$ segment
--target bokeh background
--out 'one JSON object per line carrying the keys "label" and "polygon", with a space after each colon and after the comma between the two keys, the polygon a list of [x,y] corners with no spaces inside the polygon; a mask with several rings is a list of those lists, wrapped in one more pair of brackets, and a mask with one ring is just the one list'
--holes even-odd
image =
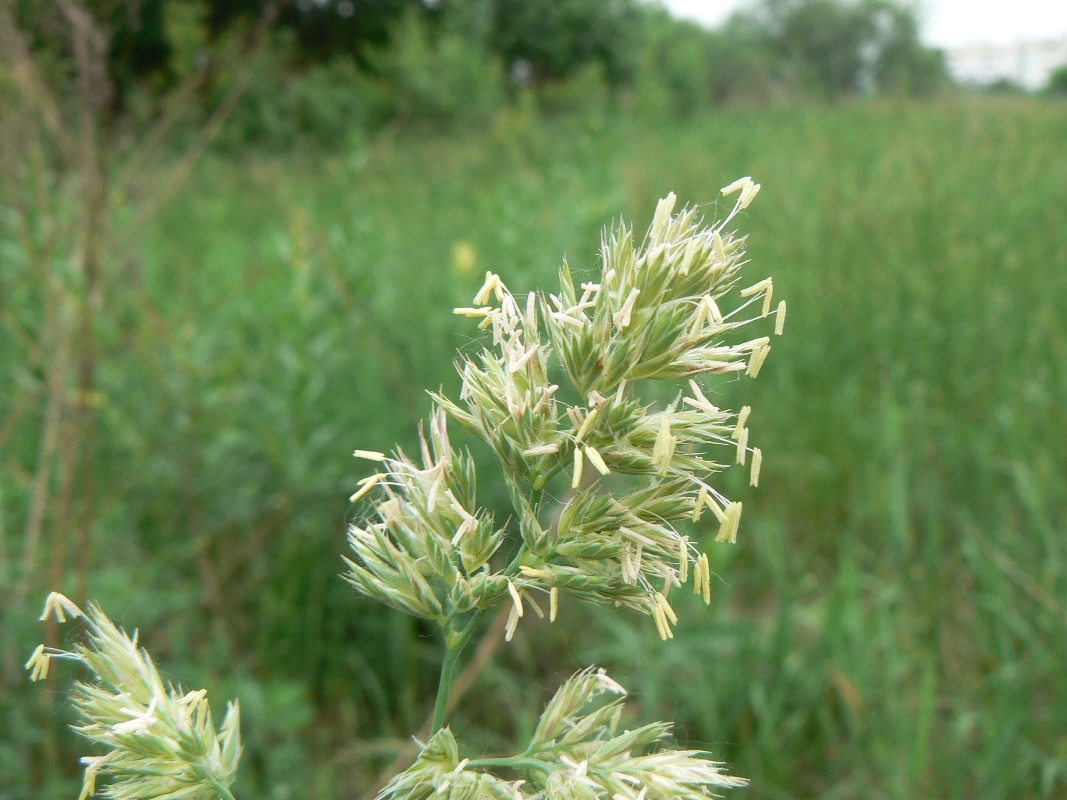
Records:
{"label": "bokeh background", "polygon": [[[679,740],[708,748],[754,782],[740,796],[756,798],[1067,798],[1067,65],[1033,79],[989,66],[968,86],[955,55],[926,44],[921,9],[889,0],[759,0],[709,28],[639,0],[308,0],[291,3],[252,0],[3,0],[0,16],[0,799],[75,798],[81,753],[62,700],[70,669],[31,687],[21,666],[37,643],[70,635],[36,621],[47,590],[99,601],[147,644],[170,677],[242,703],[246,752],[236,794],[265,800],[370,798],[383,773],[406,757],[431,708],[442,645],[423,624],[358,598],[339,578],[349,495],[364,472],[351,450],[412,446],[432,388],[455,392],[454,352],[478,345],[468,321],[453,317],[493,269],[518,293],[551,285],[564,253],[576,270],[595,268],[601,227],[622,215],[643,231],[658,198],[670,191],[716,215],[718,187],[746,174],[763,183],[760,197],[740,219],[757,278],[770,273],[789,306],[788,325],[758,381],[723,382],[714,402],[754,408],[749,427],[766,457],[758,490],[728,471],[722,481],[747,509],[737,546],[718,545],[698,526],[718,576],[711,608],[685,603],[675,640],[662,644],[645,618],[565,604],[557,624],[525,623],[510,645],[490,630],[453,726],[470,746],[501,754],[528,735],[546,696],[577,667],[601,663],[634,692],[634,719],[677,719]],[[504,492],[484,469],[484,498],[505,508]]]}

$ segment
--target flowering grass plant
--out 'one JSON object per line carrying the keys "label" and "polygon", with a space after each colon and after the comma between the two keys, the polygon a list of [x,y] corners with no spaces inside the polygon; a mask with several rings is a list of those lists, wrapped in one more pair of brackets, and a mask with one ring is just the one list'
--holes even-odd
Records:
{"label": "flowering grass plant", "polygon": [[[557,292],[516,298],[491,271],[470,307],[454,309],[490,333],[492,345],[457,363],[463,386],[456,401],[438,392],[416,456],[357,449],[355,455],[379,465],[350,498],[359,510],[349,529],[346,579],[358,592],[441,627],[446,645],[430,737],[413,765],[387,783],[381,798],[534,798],[693,799],[745,784],[704,753],[674,748],[666,722],[620,730],[622,686],[594,667],[575,674],[552,698],[530,742],[520,754],[504,758],[464,758],[446,720],[450,690],[462,651],[491,609],[508,604],[507,641],[528,612],[556,621],[562,599],[627,608],[650,617],[662,639],[670,639],[677,617],[669,593],[685,586],[711,603],[709,558],[679,527],[714,518],[717,542],[736,542],[742,506],[713,487],[712,476],[734,463],[748,467],[751,485],[758,485],[763,454],[749,445],[748,406],[735,413],[715,407],[705,392],[709,376],[757,376],[770,350],[770,336],[743,337],[738,330],[773,315],[775,334],[782,334],[786,304],[774,305],[771,279],[743,283],[744,243],[728,226],[756,195],[760,185],[745,177],[722,189],[737,198],[727,218],[708,227],[692,207],[675,212],[674,194],[660,201],[649,231],[640,243],[623,223],[604,235],[599,278],[578,283],[565,262]],[[45,611],[84,619],[88,637],[71,652],[38,648],[28,665],[34,678],[46,676],[51,658],[76,658],[96,675],[95,683],[76,683],[72,699],[81,721],[76,729],[107,752],[87,759],[84,799],[93,793],[97,775],[109,778],[101,793],[108,798],[228,799],[240,752],[235,704],[216,733],[203,691],[189,693],[163,684],[147,654],[94,606],[86,615],[62,595],[52,595]],[[514,513],[503,524],[479,504],[474,459],[450,441],[449,423],[461,425],[495,453]],[[666,382],[677,390],[669,404],[650,401],[652,382]]]}

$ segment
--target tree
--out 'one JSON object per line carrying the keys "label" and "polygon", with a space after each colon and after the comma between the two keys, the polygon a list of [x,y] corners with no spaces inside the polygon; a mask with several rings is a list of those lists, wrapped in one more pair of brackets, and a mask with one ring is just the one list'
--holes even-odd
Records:
{"label": "tree", "polygon": [[491,44],[509,66],[523,60],[532,67],[534,79],[567,77],[590,63],[599,63],[612,84],[619,84],[631,74],[634,38],[640,19],[637,6],[633,0],[526,0],[522,2],[495,0]]}
{"label": "tree", "polygon": [[913,9],[887,0],[880,0],[871,4],[876,26],[876,34],[873,43],[875,53],[871,70],[874,86],[878,91],[905,94],[928,94],[948,82],[943,50],[925,47],[920,40],[918,20]]}
{"label": "tree", "polygon": [[1046,85],[1046,91],[1049,95],[1062,98],[1067,96],[1067,64],[1064,64],[1052,72]]}
{"label": "tree", "polygon": [[758,26],[764,30],[768,44],[777,57],[783,77],[798,84],[813,95],[828,98],[860,92],[891,91],[927,91],[937,86],[944,76],[943,58],[939,52],[922,47],[918,37],[918,25],[913,7],[892,0],[765,0],[752,15]]}

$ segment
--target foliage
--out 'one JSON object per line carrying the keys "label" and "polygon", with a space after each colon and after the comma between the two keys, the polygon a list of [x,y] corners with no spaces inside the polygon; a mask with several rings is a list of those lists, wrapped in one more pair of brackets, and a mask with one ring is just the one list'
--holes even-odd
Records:
{"label": "foliage", "polygon": [[924,93],[936,88],[943,80],[944,68],[938,51],[929,50],[920,43],[915,9],[887,0],[764,0],[752,13],[785,78],[815,97],[834,97],[860,92]]}
{"label": "foliage", "polygon": [[924,48],[918,37],[918,20],[912,7],[881,0],[764,0],[732,15],[718,30],[708,31],[691,22],[674,19],[664,10],[654,6],[644,9],[639,57],[632,93],[636,107],[655,118],[697,116],[712,107],[800,100],[834,100],[861,94],[914,95],[930,94],[948,85],[941,51]]}
{"label": "foliage", "polygon": [[832,97],[855,92],[860,89],[861,75],[866,65],[864,46],[875,34],[873,17],[867,9],[858,4],[827,0],[768,0],[758,12],[764,17],[764,31],[788,78],[805,90],[817,95]]}
{"label": "foliage", "polygon": [[684,116],[693,114],[705,105],[709,95],[711,76],[707,33],[695,23],[674,20],[665,11],[659,14],[650,10],[646,24],[646,42],[637,74],[636,87],[638,101],[647,113],[663,113]]}
{"label": "foliage", "polygon": [[919,21],[913,9],[886,2],[875,5],[877,32],[873,45],[875,54],[870,69],[869,77],[874,91],[906,95],[926,95],[945,87],[949,81],[943,51],[926,47],[920,42]]}
{"label": "foliage", "polygon": [[1052,72],[1048,80],[1046,87],[1046,92],[1053,97],[1062,97],[1067,96],[1067,64],[1064,64]]}
{"label": "foliage", "polygon": [[[342,57],[330,62],[313,64],[300,71],[289,71],[286,66],[292,44],[277,36],[266,52],[259,55],[248,86],[240,103],[231,115],[219,138],[219,147],[230,150],[250,145],[266,150],[286,150],[296,144],[340,150],[362,135],[362,131],[380,126],[392,113],[390,100],[358,70],[354,62]],[[226,73],[227,81],[219,81],[212,105],[221,102],[225,87],[234,76]]]}
{"label": "foliage", "polygon": [[394,33],[389,47],[371,54],[370,59],[382,85],[377,92],[390,103],[385,118],[403,121],[422,121],[434,123],[455,123],[485,122],[502,102],[503,81],[501,68],[473,29],[447,26],[435,33],[414,13],[406,15]]}
{"label": "foliage", "polygon": [[522,2],[495,1],[491,42],[495,50],[509,66],[521,61],[531,66],[533,79],[558,79],[574,74],[591,63],[600,64],[610,84],[619,85],[631,73],[635,34],[639,29],[639,6],[632,0],[526,0]]}
{"label": "foliage", "polygon": [[[249,89],[225,136],[230,146],[240,142],[278,147],[298,138],[314,146],[342,146],[357,127],[365,135],[390,124],[427,123],[436,127],[486,124],[506,102],[520,102],[525,89],[532,89],[546,111],[573,110],[636,98],[636,105],[652,114],[688,115],[724,103],[774,100],[784,97],[834,98],[859,93],[925,94],[947,84],[942,54],[921,45],[915,8],[896,0],[766,0],[735,14],[717,31],[672,18],[659,6],[627,0],[452,0],[434,5],[410,0],[353,3],[349,0],[261,5],[247,0],[176,0],[169,2],[90,4],[111,48],[108,63],[115,90],[113,109],[125,126],[143,130],[174,109],[160,108],[162,94],[187,80],[198,87],[184,99],[196,108],[192,120],[205,120],[218,108],[245,60],[234,57],[252,26],[274,19],[273,44],[257,57]],[[69,53],[46,6],[22,4],[23,25],[34,33],[40,59]]]}
{"label": "foliage", "polygon": [[694,23],[673,19],[666,12],[646,11],[645,41],[635,87],[638,103],[648,113],[683,117],[699,114],[710,106],[719,106],[734,101],[756,101],[768,99],[775,76],[775,57],[760,26],[749,16],[735,14],[717,31],[707,31]]}

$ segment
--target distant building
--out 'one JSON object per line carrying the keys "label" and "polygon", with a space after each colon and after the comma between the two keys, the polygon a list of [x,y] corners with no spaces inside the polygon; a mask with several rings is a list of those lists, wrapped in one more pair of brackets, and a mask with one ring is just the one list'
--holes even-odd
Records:
{"label": "distant building", "polygon": [[1067,34],[1056,38],[1025,41],[1007,44],[977,43],[946,48],[945,52],[949,73],[957,82],[988,85],[1005,79],[1032,91],[1045,86],[1052,72],[1059,67],[1067,64]]}

